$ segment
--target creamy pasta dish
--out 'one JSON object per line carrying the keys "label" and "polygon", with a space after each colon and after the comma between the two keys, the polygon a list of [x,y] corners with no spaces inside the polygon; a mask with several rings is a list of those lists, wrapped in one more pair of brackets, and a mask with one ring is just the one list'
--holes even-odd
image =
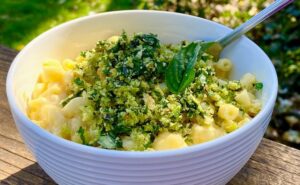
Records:
{"label": "creamy pasta dish", "polygon": [[114,36],[106,40],[98,41],[94,49],[81,52],[76,59],[66,59],[62,61],[51,59],[45,61],[29,102],[27,112],[30,119],[36,124],[52,133],[65,139],[86,145],[107,149],[135,151],[145,151],[175,149],[206,142],[230,133],[241,127],[254,117],[261,110],[261,103],[257,96],[263,88],[263,84],[257,81],[255,75],[248,73],[244,74],[240,80],[229,80],[228,77],[233,67],[232,62],[226,58],[216,59],[205,51],[201,52],[201,46],[195,43],[183,42],[179,44],[161,44],[156,35],[150,34],[136,34],[131,37],[124,33],[119,36]]}

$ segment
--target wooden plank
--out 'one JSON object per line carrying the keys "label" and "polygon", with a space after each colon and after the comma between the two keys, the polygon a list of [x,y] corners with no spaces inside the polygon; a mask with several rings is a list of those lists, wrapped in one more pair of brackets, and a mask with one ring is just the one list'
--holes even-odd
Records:
{"label": "wooden plank", "polygon": [[[24,170],[16,167],[1,160],[0,161],[1,171],[5,172],[9,174],[11,174],[19,179],[21,179],[21,181],[26,183],[26,182],[30,184],[54,184],[53,182],[46,180],[35,175],[27,172]],[[11,177],[9,176],[5,179],[9,179]]]}
{"label": "wooden plank", "polygon": [[9,64],[10,64],[13,59],[17,54],[18,52],[9,48],[5,47],[0,45],[0,59],[1,63],[0,65],[0,69],[4,66],[2,65]]}
{"label": "wooden plank", "polygon": [[238,174],[233,178],[229,184],[233,185],[238,184],[270,184],[274,185],[287,184],[300,184],[300,151],[298,150],[284,145],[267,139],[263,139],[263,140],[254,154],[248,162]]}
{"label": "wooden plank", "polygon": [[22,142],[22,138],[21,137],[18,133],[12,118],[9,108],[6,95],[6,78],[9,67],[11,62],[14,58],[16,56],[17,52],[9,49],[2,46],[0,46],[0,124],[1,122],[0,129],[0,134],[9,138],[11,138]]}
{"label": "wooden plank", "polygon": [[[35,161],[33,161],[26,159],[22,157],[9,152],[5,150],[1,147],[0,150],[0,160],[8,164],[10,164],[18,168],[19,169],[25,168],[30,165],[35,163]],[[0,169],[4,169],[6,167],[0,165]],[[3,162],[2,164],[4,165]]]}
{"label": "wooden plank", "polygon": [[0,145],[1,149],[3,149],[9,152],[27,159],[32,161],[35,162],[35,160],[34,158],[30,152],[26,147],[24,143],[10,138],[4,136],[0,134]]}
{"label": "wooden plank", "polygon": [[[12,153],[2,148],[4,147],[0,146],[0,161],[2,161],[2,163],[0,163],[0,169],[6,169],[7,165],[10,165],[14,167],[14,168],[21,169],[25,172],[30,174],[38,178],[39,179],[43,178],[42,179],[47,181],[52,182],[52,180],[40,167],[35,161],[29,160],[18,155]],[[5,171],[6,173],[11,172],[9,171]]]}
{"label": "wooden plank", "polygon": [[[23,142],[23,140],[18,132],[12,117],[10,111],[7,109],[3,109],[3,108],[0,104],[0,135],[6,136],[7,137],[18,141]],[[1,99],[1,95],[0,97]]]}
{"label": "wooden plank", "polygon": [[[17,52],[4,47],[0,46],[0,184],[54,184],[50,177],[41,169],[23,143],[22,139],[18,133],[9,110],[5,92],[5,83],[7,72],[11,62],[17,53]],[[229,183],[230,185],[267,184],[275,185],[284,184],[300,184],[300,151],[272,141],[264,138],[257,150],[245,166]]]}
{"label": "wooden plank", "polygon": [[29,183],[28,183],[23,180],[18,178],[13,175],[10,175],[10,174],[0,170],[0,184],[3,185],[21,185],[19,184],[25,185],[29,185]]}

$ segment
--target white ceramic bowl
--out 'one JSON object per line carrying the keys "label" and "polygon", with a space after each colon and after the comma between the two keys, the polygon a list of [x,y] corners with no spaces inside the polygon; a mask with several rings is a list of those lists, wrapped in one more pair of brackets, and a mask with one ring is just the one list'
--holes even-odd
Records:
{"label": "white ceramic bowl", "polygon": [[260,113],[246,125],[230,134],[206,143],[181,149],[155,152],[136,152],[114,151],[90,147],[74,143],[55,136],[37,126],[26,117],[26,102],[30,96],[33,87],[41,70],[41,63],[44,59],[51,58],[61,59],[68,58],[74,58],[81,50],[90,49],[95,45],[96,41],[101,40],[120,33],[124,30],[130,34],[135,32],[156,33],[163,42],[178,42],[182,40],[213,40],[229,32],[229,28],[207,20],[187,15],[167,12],[151,11],[120,11],[95,15],[74,20],[56,27],[44,33],[28,44],[18,55],[13,62],[9,71],[7,81],[7,94],[12,113],[17,126],[26,144],[37,160],[40,165],[57,183],[69,185],[94,184],[199,184],[225,184],[240,170],[254,152],[262,138],[270,119],[277,93],[277,77],[272,63],[262,50],[250,40],[244,37],[227,47],[222,55],[229,58],[234,62],[234,66],[232,78],[240,78],[245,72],[250,72],[256,75],[258,79],[264,83],[263,94],[262,92],[263,107]]}

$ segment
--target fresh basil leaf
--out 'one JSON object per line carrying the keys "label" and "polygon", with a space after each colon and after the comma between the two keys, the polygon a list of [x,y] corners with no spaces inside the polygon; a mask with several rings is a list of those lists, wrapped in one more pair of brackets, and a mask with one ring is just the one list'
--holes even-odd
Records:
{"label": "fresh basil leaf", "polygon": [[178,88],[178,92],[182,92],[184,89],[188,87],[191,82],[192,84],[193,79],[194,81],[195,75],[195,70],[193,69],[192,68],[190,72],[185,74],[184,79],[180,85],[179,90]]}
{"label": "fresh basil leaf", "polygon": [[185,47],[181,48],[181,50],[177,53],[169,64],[166,71],[165,78],[166,84],[170,91],[177,94],[183,91],[194,79],[195,75],[194,66],[201,48],[201,43],[193,43],[195,42],[191,43]]}

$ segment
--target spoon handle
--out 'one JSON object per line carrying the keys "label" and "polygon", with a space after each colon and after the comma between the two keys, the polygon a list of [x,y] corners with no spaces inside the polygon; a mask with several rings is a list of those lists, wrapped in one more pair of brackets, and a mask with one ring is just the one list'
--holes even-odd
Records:
{"label": "spoon handle", "polygon": [[217,41],[218,42],[220,43],[223,48],[232,42],[257,25],[275,13],[279,11],[292,2],[294,1],[292,0],[277,0],[274,2],[266,8],[264,9],[256,15],[241,25],[236,28],[230,33]]}

